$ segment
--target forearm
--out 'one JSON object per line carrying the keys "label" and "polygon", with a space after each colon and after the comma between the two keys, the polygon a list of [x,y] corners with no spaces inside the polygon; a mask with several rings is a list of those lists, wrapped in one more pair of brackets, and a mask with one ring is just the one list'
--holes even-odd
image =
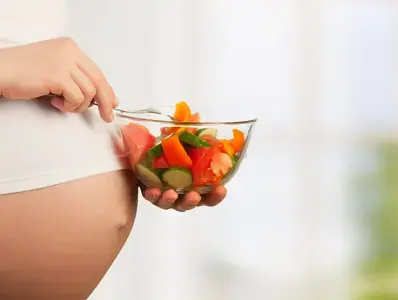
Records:
{"label": "forearm", "polygon": [[11,70],[10,66],[12,59],[11,57],[13,48],[3,48],[1,49],[0,50],[0,97],[4,97],[4,92],[6,88],[9,84],[13,75],[12,68]]}
{"label": "forearm", "polygon": [[3,48],[1,49],[0,50],[0,97],[3,97],[3,93],[5,82],[5,76],[6,70],[5,72],[6,67],[5,62],[5,49]]}

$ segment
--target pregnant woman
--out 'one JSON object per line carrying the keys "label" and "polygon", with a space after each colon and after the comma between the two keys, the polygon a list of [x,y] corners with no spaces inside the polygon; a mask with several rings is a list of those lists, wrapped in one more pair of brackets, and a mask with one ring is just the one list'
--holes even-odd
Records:
{"label": "pregnant woman", "polygon": [[[10,24],[4,25],[4,17],[0,20],[0,32],[4,37],[0,53],[0,253],[0,299],[58,299],[85,300],[96,287],[120,251],[130,232],[134,222],[137,203],[137,181],[132,171],[124,168],[115,155],[111,135],[116,126],[112,109],[118,105],[114,92],[104,76],[94,62],[69,38],[55,38],[16,46],[6,42],[6,29],[16,32]],[[191,193],[181,200],[174,191],[143,190],[144,197],[162,209],[188,210],[200,205],[214,206],[222,201],[226,194],[225,187],[218,187],[211,195],[201,198],[199,194]],[[36,1],[18,0],[17,4],[21,7]],[[52,98],[42,97],[51,93],[57,95]],[[99,107],[88,107],[93,100]],[[15,18],[15,24],[19,24],[21,19]]]}

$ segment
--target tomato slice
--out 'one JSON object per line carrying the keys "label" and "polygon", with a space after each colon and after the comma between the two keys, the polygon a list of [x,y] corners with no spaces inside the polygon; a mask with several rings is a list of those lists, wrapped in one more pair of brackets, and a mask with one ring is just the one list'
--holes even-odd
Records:
{"label": "tomato slice", "polygon": [[228,154],[220,152],[214,155],[211,162],[211,169],[216,176],[218,177],[222,177],[228,173],[232,168],[233,166],[233,162],[231,158]]}
{"label": "tomato slice", "polygon": [[156,139],[149,131],[147,128],[139,124],[131,123],[126,125],[121,128],[123,139],[123,143],[128,154],[129,162],[132,168],[136,163],[140,162],[149,150],[151,148],[155,145]]}
{"label": "tomato slice", "polygon": [[189,151],[189,155],[191,158],[193,167],[194,166],[196,166],[200,160],[204,157],[209,150],[209,148],[194,148]]}
{"label": "tomato slice", "polygon": [[214,156],[218,153],[221,153],[217,146],[210,148],[199,148],[190,150],[190,155],[193,163],[192,172],[195,186],[200,186],[202,185],[216,183],[217,177],[211,169],[211,163]]}
{"label": "tomato slice", "polygon": [[167,162],[166,158],[163,153],[161,156],[155,159],[154,158],[153,164],[153,168],[164,169],[166,169],[170,167],[169,163]]}
{"label": "tomato slice", "polygon": [[198,178],[197,179],[196,181],[194,176],[194,184],[195,186],[199,186],[209,184],[215,184],[218,182],[218,178],[217,177],[211,170],[212,169],[203,169]]}

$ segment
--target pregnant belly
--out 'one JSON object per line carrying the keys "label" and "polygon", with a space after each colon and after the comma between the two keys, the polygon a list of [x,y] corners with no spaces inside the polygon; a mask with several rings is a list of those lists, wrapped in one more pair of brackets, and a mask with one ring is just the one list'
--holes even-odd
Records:
{"label": "pregnant belly", "polygon": [[137,200],[137,186],[135,176],[129,171],[115,171],[37,190],[0,196],[0,299],[75,299],[73,300],[86,299],[96,287],[122,248],[131,230],[135,219]]}

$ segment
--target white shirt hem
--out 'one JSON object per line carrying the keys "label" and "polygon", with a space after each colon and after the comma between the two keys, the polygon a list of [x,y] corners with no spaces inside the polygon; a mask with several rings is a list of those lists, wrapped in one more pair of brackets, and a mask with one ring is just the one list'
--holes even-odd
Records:
{"label": "white shirt hem", "polygon": [[38,174],[35,176],[20,178],[11,178],[0,181],[0,195],[23,192],[44,188],[64,183],[97,175],[120,170],[125,169],[122,163],[112,161],[108,164],[98,164],[98,161],[94,161],[89,164],[79,164],[79,166],[72,166],[69,168],[65,168],[57,170],[53,170],[45,173]]}

